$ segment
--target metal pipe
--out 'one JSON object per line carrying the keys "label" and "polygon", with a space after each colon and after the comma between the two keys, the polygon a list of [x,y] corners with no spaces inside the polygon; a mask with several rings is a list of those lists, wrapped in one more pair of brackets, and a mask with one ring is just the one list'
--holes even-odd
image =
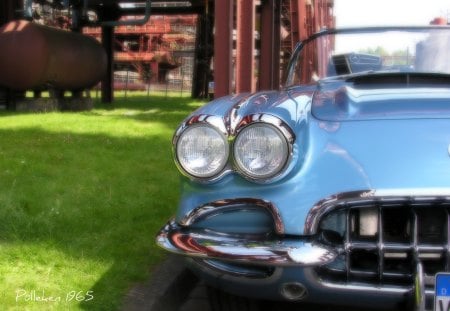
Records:
{"label": "metal pipe", "polygon": [[138,26],[143,25],[148,22],[151,12],[151,0],[146,0],[144,15],[143,17],[139,19],[120,21],[111,21],[103,22],[102,21],[101,26],[113,27],[118,26],[134,26],[134,25]]}

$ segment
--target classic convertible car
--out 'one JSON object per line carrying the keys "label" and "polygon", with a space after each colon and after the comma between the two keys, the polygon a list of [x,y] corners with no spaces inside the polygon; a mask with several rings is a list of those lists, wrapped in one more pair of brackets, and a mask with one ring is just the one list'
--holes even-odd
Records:
{"label": "classic convertible car", "polygon": [[426,309],[447,310],[450,290],[450,218],[450,28],[443,26],[325,30],[298,44],[289,66],[285,87],[281,90],[232,95],[215,100],[197,110],[180,125],[173,138],[175,162],[183,176],[180,202],[177,215],[162,228],[157,237],[157,243],[167,250],[187,257],[190,268],[211,285],[242,296],[279,300],[386,309]]}

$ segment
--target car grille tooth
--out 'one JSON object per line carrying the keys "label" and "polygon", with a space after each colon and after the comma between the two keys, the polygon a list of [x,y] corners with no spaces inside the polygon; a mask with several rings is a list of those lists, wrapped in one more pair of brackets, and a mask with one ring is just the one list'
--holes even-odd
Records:
{"label": "car grille tooth", "polygon": [[384,238],[383,229],[383,219],[382,210],[381,206],[377,206],[378,214],[378,240],[379,238],[378,247],[378,280],[381,284],[384,271],[384,247],[383,236]]}
{"label": "car grille tooth", "polygon": [[347,209],[346,217],[347,221],[346,226],[346,231],[345,248],[346,268],[346,275],[347,283],[350,279],[350,268],[351,260],[350,256],[351,248],[350,242],[351,226],[351,218],[350,209]]}
{"label": "car grille tooth", "polygon": [[449,248],[450,240],[450,214],[448,208],[446,211],[447,226],[446,235],[446,251],[445,255],[446,259],[446,271],[450,271],[450,246]]}
{"label": "car grille tooth", "polygon": [[[423,265],[425,274],[429,278],[438,272],[450,270],[450,197],[442,198],[415,198],[379,199],[359,201],[355,200],[345,204],[340,204],[335,209],[331,209],[322,217],[318,227],[318,231],[334,232],[335,236],[340,232],[342,237],[341,241],[337,238],[321,241],[338,250],[340,254],[333,263],[317,268],[321,278],[329,282],[353,284],[368,284],[381,287],[386,285],[412,287],[416,266],[419,262]],[[338,221],[339,216],[342,221]]]}
{"label": "car grille tooth", "polygon": [[417,212],[414,210],[412,210],[413,218],[413,227],[414,225],[413,234],[413,247],[414,261],[415,263],[419,262],[418,253],[418,233],[419,221],[417,216]]}

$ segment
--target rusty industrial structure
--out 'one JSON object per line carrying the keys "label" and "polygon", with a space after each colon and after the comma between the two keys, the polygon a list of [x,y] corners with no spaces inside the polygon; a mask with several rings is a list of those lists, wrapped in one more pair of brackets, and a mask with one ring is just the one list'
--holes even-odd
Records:
{"label": "rusty industrial structure", "polygon": [[[26,20],[67,29],[72,32],[93,36],[100,41],[105,52],[105,70],[101,78],[102,102],[113,102],[114,71],[121,68],[136,71],[141,81],[153,83],[163,81],[168,71],[181,68],[180,57],[189,50],[191,59],[189,63],[191,68],[188,77],[192,82],[191,91],[193,97],[207,97],[213,84],[214,96],[218,97],[231,93],[247,92],[263,89],[278,89],[282,82],[283,70],[290,55],[297,42],[324,28],[334,27],[333,0],[190,0],[184,1],[132,0],[6,0],[0,3],[0,27],[14,20]],[[0,102],[12,103],[17,98],[23,96],[23,88],[18,88],[19,84],[0,81]],[[186,26],[187,32],[183,29],[173,32],[174,21]],[[176,44],[185,46],[174,56],[172,48]],[[61,86],[44,81],[44,86],[63,89]],[[46,10],[51,13],[44,17]],[[79,62],[90,62],[86,59]],[[0,75],[4,69],[0,67]],[[24,42],[23,50],[27,48]]]}
{"label": "rusty industrial structure", "polygon": [[[121,25],[116,27],[114,39],[115,44],[114,55],[114,66],[115,70],[114,89],[121,89],[126,87],[130,89],[145,89],[146,84],[166,83],[168,72],[182,83],[191,86],[193,55],[195,47],[197,15],[153,15],[144,25]],[[101,27],[84,27],[83,33],[100,41]],[[130,73],[135,75],[131,78]]]}

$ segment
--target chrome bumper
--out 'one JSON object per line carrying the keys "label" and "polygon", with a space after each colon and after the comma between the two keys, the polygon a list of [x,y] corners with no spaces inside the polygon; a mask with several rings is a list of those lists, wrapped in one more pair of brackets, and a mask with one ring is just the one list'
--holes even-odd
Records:
{"label": "chrome bumper", "polygon": [[273,238],[259,239],[251,236],[233,235],[215,232],[209,230],[192,228],[179,226],[175,221],[171,220],[160,231],[156,239],[158,245],[167,250],[174,253],[191,257],[207,259],[216,259],[244,263],[277,266],[309,266],[322,265],[330,262],[335,259],[336,253],[329,249],[315,243],[309,239],[304,237],[292,238]]}

